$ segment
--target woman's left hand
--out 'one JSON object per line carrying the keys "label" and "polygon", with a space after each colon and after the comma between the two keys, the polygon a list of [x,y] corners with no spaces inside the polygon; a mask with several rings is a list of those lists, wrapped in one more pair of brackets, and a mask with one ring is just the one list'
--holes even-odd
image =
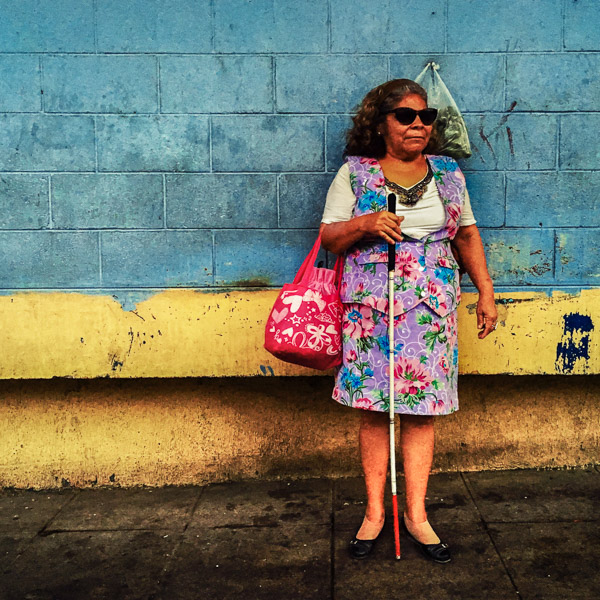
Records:
{"label": "woman's left hand", "polygon": [[490,333],[496,329],[498,316],[493,294],[490,295],[486,294],[484,295],[480,294],[478,299],[476,311],[477,319],[477,328],[480,330],[478,334],[479,339],[483,339]]}

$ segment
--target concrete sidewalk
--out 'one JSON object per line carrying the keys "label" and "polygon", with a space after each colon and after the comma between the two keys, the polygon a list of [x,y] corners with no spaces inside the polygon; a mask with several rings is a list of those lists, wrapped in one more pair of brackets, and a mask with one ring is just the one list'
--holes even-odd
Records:
{"label": "concrete sidewalk", "polygon": [[442,566],[425,560],[408,538],[401,534],[402,560],[394,560],[390,508],[385,529],[371,557],[361,562],[350,559],[346,547],[365,511],[362,479],[313,480],[219,484],[202,487],[28,491],[0,491],[0,596],[2,600],[130,599],[257,599],[350,600],[366,598],[454,599],[593,600],[599,599],[598,544],[600,537],[600,472],[597,467],[574,470],[531,470],[441,474],[431,476],[427,504],[430,521],[453,552],[453,562]]}

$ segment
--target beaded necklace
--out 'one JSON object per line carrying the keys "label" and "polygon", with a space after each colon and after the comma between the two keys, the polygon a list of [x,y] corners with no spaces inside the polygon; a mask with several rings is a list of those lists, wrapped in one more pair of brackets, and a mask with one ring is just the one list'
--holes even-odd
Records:
{"label": "beaded necklace", "polygon": [[421,181],[407,189],[389,180],[385,176],[385,185],[391,190],[397,194],[397,201],[406,206],[413,206],[422,198],[426,188],[433,177],[433,172],[428,161],[427,166],[428,168],[427,173]]}

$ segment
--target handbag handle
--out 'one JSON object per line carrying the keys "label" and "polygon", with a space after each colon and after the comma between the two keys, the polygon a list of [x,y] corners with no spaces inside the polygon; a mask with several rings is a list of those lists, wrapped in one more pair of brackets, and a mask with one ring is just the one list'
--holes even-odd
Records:
{"label": "handbag handle", "polygon": [[294,284],[298,284],[305,278],[305,274],[313,270],[315,261],[321,246],[321,235],[319,234],[313,246],[313,247],[300,267],[293,282]]}
{"label": "handbag handle", "polygon": [[336,287],[340,287],[342,279],[345,260],[345,255],[341,253],[338,257],[334,266],[335,274],[336,272],[335,283]]}
{"label": "handbag handle", "polygon": [[[320,232],[311,250],[299,269],[292,283],[297,284],[305,280],[310,272],[315,269],[314,264],[321,246],[321,236]],[[334,266],[334,268],[336,275],[336,286],[340,286],[343,271],[344,261],[343,255],[339,255]]]}

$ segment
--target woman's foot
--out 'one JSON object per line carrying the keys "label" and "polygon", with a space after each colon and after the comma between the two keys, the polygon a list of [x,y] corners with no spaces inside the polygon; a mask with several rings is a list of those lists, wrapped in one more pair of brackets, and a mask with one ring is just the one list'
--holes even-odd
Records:
{"label": "woman's foot", "polygon": [[425,521],[417,523],[410,520],[404,511],[404,518],[407,529],[414,539],[423,544],[435,544],[440,543],[440,539],[435,532],[427,519]]}
{"label": "woman's foot", "polygon": [[349,547],[349,552],[352,558],[359,559],[366,558],[371,552],[377,539],[383,528],[385,517],[383,517],[380,521],[375,523],[371,521],[365,516],[362,525],[357,533],[350,542]]}
{"label": "woman's foot", "polygon": [[372,521],[368,519],[366,515],[364,516],[363,522],[359,530],[356,535],[356,538],[360,540],[372,540],[377,538],[382,529],[385,519],[385,515],[377,521]]}
{"label": "woman's foot", "polygon": [[447,544],[442,543],[431,527],[427,520],[423,522],[419,523],[412,522],[404,512],[403,525],[405,530],[418,546],[425,557],[438,563],[445,563],[450,562],[451,558],[450,550]]}

